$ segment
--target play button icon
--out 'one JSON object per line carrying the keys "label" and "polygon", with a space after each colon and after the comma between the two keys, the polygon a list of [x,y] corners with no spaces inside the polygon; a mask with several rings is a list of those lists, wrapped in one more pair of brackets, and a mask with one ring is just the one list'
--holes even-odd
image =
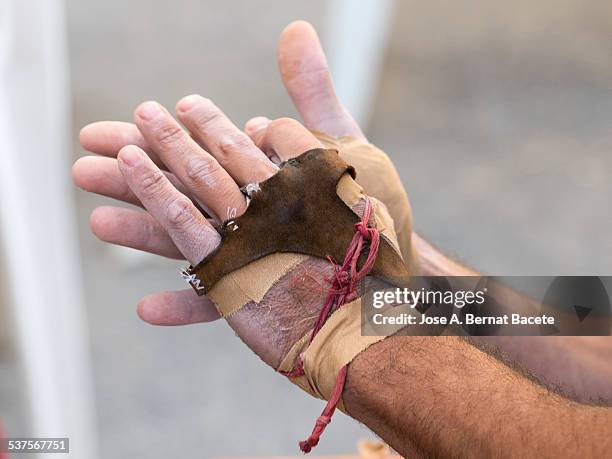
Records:
{"label": "play button icon", "polygon": [[574,305],[574,309],[577,315],[580,322],[584,322],[583,321],[586,317],[592,310],[592,308],[588,308],[583,306],[578,305]]}

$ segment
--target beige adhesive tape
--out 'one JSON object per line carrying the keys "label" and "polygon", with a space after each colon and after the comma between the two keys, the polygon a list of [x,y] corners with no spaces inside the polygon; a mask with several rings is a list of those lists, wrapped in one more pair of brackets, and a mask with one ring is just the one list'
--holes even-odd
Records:
{"label": "beige adhesive tape", "polygon": [[357,176],[356,180],[360,184],[367,195],[384,203],[387,207],[394,223],[401,252],[405,261],[409,268],[415,265],[415,256],[413,252],[411,243],[412,227],[411,210],[407,195],[395,168],[389,157],[381,150],[375,146],[363,140],[347,136],[336,138],[317,131],[311,131],[321,141],[326,148],[336,148],[340,153],[341,157],[356,169]]}
{"label": "beige adhesive tape", "polygon": [[216,305],[221,316],[226,317],[233,313],[250,301],[261,302],[265,295],[275,282],[300,263],[308,258],[306,255],[290,253],[274,253],[253,262],[223,277],[209,292],[209,296]]}
{"label": "beige adhesive tape", "polygon": [[343,306],[330,317],[303,354],[304,370],[310,386],[317,396],[327,400],[332,393],[339,370],[351,362],[354,358],[373,344],[386,338],[386,336],[362,336],[361,329],[361,298]]}
{"label": "beige adhesive tape", "polygon": [[[337,187],[337,192],[342,201],[358,215],[360,215],[361,208],[365,203],[365,198],[362,187],[348,175],[344,175],[340,180]],[[374,208],[374,216],[377,229],[391,244],[401,256],[401,255],[393,221],[385,205],[376,199],[371,197]]]}
{"label": "beige adhesive tape", "polygon": [[[386,338],[386,336],[362,336],[361,327],[361,298],[343,306],[337,311],[333,313],[309,346],[311,331],[304,335],[291,349],[280,364],[278,371],[283,372],[288,372],[292,370],[298,356],[302,355],[304,366],[305,376],[290,379],[307,392],[316,397],[327,400],[332,392],[339,370],[351,362],[354,358],[373,344]],[[338,406],[343,409],[342,405]]]}

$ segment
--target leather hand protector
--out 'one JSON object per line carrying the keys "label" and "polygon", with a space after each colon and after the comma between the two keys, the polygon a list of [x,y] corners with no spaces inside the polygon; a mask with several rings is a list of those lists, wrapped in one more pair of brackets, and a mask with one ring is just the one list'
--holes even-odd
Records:
{"label": "leather hand protector", "polygon": [[314,149],[284,163],[277,174],[256,186],[247,187],[250,202],[246,214],[223,223],[222,242],[218,249],[196,266],[185,271],[184,276],[199,295],[207,293],[240,337],[265,361],[308,392],[329,401],[309,439],[299,444],[306,453],[314,446],[338,404],[342,408],[341,396],[348,364],[361,352],[384,337],[361,336],[360,317],[360,285],[366,276],[374,276],[392,283],[395,278],[408,278],[415,266],[402,260],[393,222],[386,209],[379,201],[365,195],[355,180],[355,170],[341,159],[336,150]]}

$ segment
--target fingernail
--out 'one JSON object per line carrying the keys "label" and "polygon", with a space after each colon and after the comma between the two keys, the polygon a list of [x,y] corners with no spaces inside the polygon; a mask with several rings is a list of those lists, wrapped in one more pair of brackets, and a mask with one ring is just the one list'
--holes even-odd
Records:
{"label": "fingernail", "polygon": [[184,112],[188,111],[192,108],[193,108],[200,98],[198,95],[189,95],[180,100],[176,107],[178,111]]}
{"label": "fingernail", "polygon": [[122,150],[121,149],[120,160],[128,166],[133,167],[141,163],[143,158],[142,153],[139,148],[135,147],[127,147]]}
{"label": "fingernail", "polygon": [[158,117],[163,114],[161,106],[156,102],[146,102],[139,107],[138,112],[138,116],[146,121],[150,121]]}

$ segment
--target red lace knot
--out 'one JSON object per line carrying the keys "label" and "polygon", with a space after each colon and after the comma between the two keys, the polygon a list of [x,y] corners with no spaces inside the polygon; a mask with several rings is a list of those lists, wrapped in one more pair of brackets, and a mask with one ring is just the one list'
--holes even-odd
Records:
{"label": "red lace knot", "polygon": [[334,264],[335,271],[334,276],[329,278],[330,283],[334,284],[334,280],[339,287],[343,287],[349,284],[351,280],[351,276],[349,272],[344,271],[340,271],[338,266]]}
{"label": "red lace knot", "polygon": [[368,226],[366,222],[361,221],[361,222],[355,224],[354,226],[354,230],[357,234],[358,231],[364,238],[370,236],[370,229],[369,224]]}
{"label": "red lace knot", "polygon": [[305,453],[309,453],[312,449],[317,446],[319,442],[320,436],[327,425],[331,423],[331,416],[327,416],[323,414],[316,419],[315,427],[313,433],[307,440],[299,442],[300,450]]}
{"label": "red lace knot", "polygon": [[316,447],[318,443],[318,438],[317,441],[312,443],[307,440],[305,441],[301,441],[299,442],[300,450],[304,453],[309,453],[312,449],[312,448]]}

